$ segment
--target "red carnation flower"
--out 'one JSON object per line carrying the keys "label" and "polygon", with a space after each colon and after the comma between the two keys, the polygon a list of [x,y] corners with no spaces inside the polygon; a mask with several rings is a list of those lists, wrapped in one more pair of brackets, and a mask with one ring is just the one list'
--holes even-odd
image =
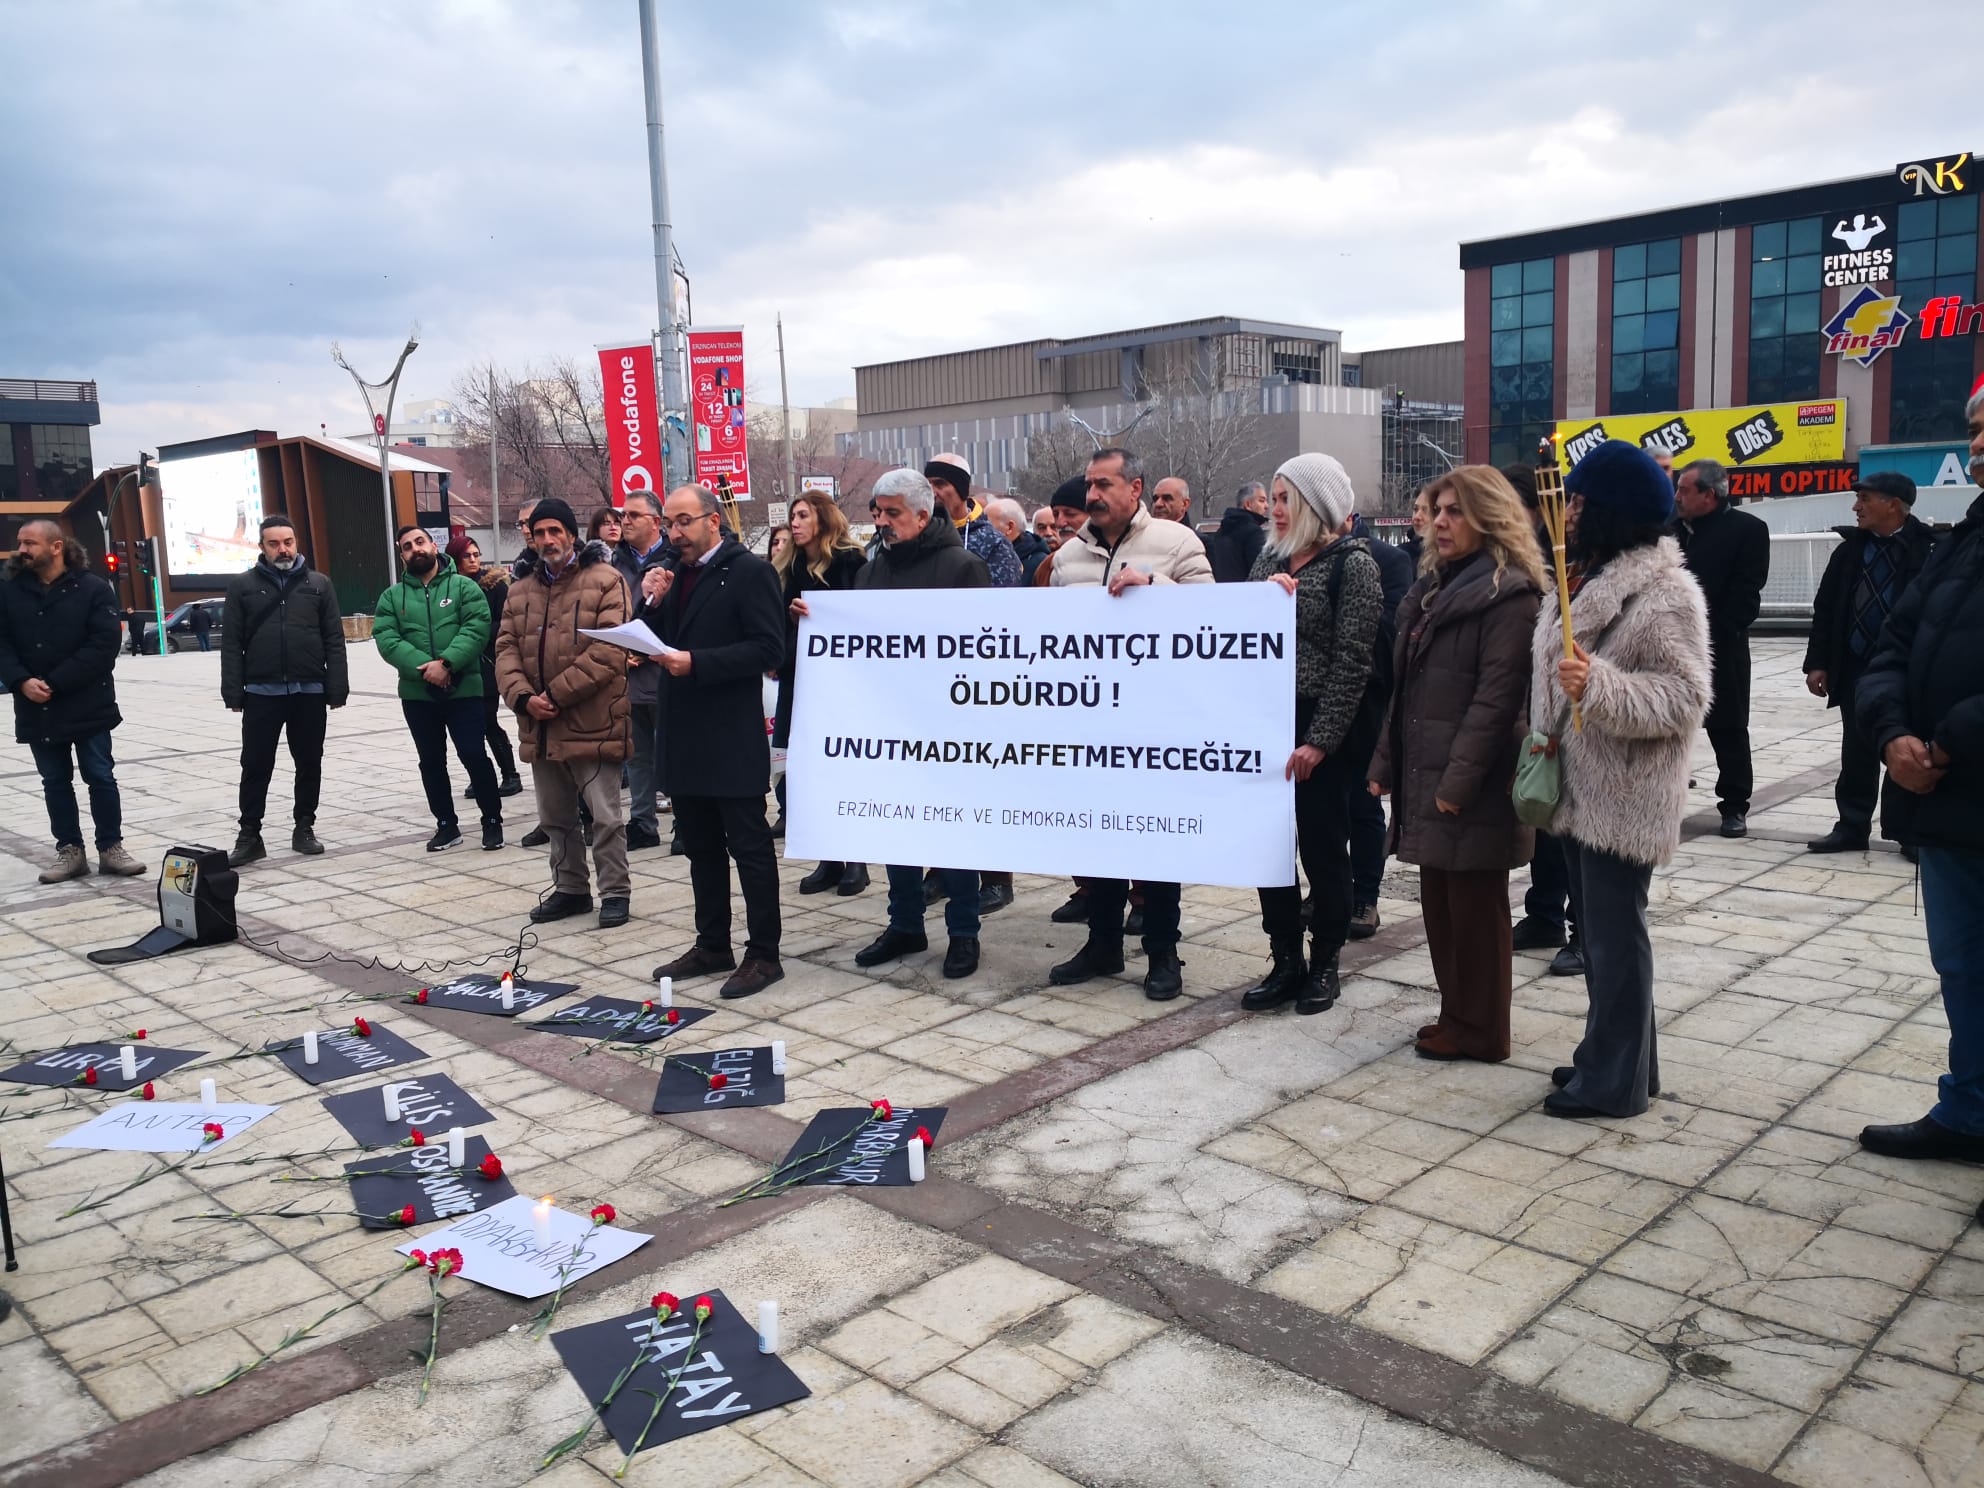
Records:
{"label": "red carnation flower", "polygon": [[673,1025],[679,1024],[681,1015],[678,1009],[671,1008],[666,1011],[665,1020],[668,1024]]}
{"label": "red carnation flower", "polygon": [[922,1143],[926,1150],[934,1146],[934,1140],[927,1126],[918,1126],[913,1135],[914,1139]]}
{"label": "red carnation flower", "polygon": [[713,1300],[707,1295],[701,1295],[696,1298],[694,1305],[694,1314],[698,1320],[706,1320],[713,1312]]}
{"label": "red carnation flower", "polygon": [[727,1075],[721,1072],[715,1072],[708,1077],[709,1089],[718,1090],[725,1088],[728,1083]]}
{"label": "red carnation flower", "polygon": [[494,1181],[503,1178],[503,1165],[499,1157],[492,1152],[484,1156],[478,1167],[478,1172],[485,1180]]}
{"label": "red carnation flower", "polygon": [[141,1041],[147,1039],[147,1029],[140,1028],[132,1033],[130,1036],[133,1040]]}
{"label": "red carnation flower", "polygon": [[426,1145],[426,1139],[424,1135],[418,1128],[410,1130],[408,1136],[402,1139],[398,1145],[405,1147],[418,1147]]}
{"label": "red carnation flower", "polygon": [[413,1000],[419,1004],[427,1004],[429,1000],[429,989],[425,988],[421,988],[414,996]]}
{"label": "red carnation flower", "polygon": [[651,1300],[651,1305],[657,1312],[659,1321],[665,1321],[679,1309],[680,1301],[674,1294],[664,1291],[656,1294]]}
{"label": "red carnation flower", "polygon": [[362,1038],[369,1038],[372,1032],[370,1023],[363,1017],[354,1018],[352,1030],[355,1035]]}
{"label": "red carnation flower", "polygon": [[416,1248],[409,1253],[410,1262],[414,1265],[423,1266],[427,1265],[429,1257],[426,1251]]}
{"label": "red carnation flower", "polygon": [[142,1098],[147,1101],[155,1100],[155,1090],[153,1082],[146,1081],[142,1088]]}
{"label": "red carnation flower", "polygon": [[408,1226],[415,1222],[416,1210],[414,1205],[409,1203],[400,1210],[394,1218],[399,1225]]}
{"label": "red carnation flower", "polygon": [[642,1004],[642,1008],[644,1012],[652,1012],[656,1006],[652,1000],[644,1000]]}
{"label": "red carnation flower", "polygon": [[89,1066],[77,1076],[78,1082],[91,1086],[98,1085],[100,1077],[98,1071],[94,1066]]}
{"label": "red carnation flower", "polygon": [[617,1217],[617,1212],[610,1203],[601,1203],[593,1208],[590,1212],[590,1216],[595,1226],[612,1223]]}
{"label": "red carnation flower", "polygon": [[224,1130],[220,1123],[213,1122],[203,1123],[203,1140],[218,1142],[224,1138]]}
{"label": "red carnation flower", "polygon": [[885,1121],[893,1118],[893,1109],[890,1103],[884,1098],[871,1103],[871,1108],[878,1117]]}
{"label": "red carnation flower", "polygon": [[[431,1272],[442,1277],[452,1273],[459,1273],[463,1266],[463,1255],[458,1249],[451,1248],[435,1251],[429,1258],[428,1267]],[[411,1213],[411,1205],[407,1212]]]}

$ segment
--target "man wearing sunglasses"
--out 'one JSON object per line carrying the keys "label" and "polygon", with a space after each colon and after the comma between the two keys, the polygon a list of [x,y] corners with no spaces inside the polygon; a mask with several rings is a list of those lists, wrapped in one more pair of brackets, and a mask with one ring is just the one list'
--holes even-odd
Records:
{"label": "man wearing sunglasses", "polygon": [[[762,686],[764,674],[784,664],[786,613],[781,582],[773,566],[723,534],[719,498],[704,486],[688,485],[671,492],[664,503],[665,535],[677,551],[676,569],[652,568],[643,573],[641,618],[671,650],[660,657],[660,786],[673,801],[676,827],[689,861],[697,939],[686,952],[655,970],[656,978],[684,979],[732,971],[719,992],[724,999],[744,998],[782,979],[778,866],[766,813],[771,767]],[[729,861],[733,858],[745,904],[747,933],[741,966],[733,954]]]}

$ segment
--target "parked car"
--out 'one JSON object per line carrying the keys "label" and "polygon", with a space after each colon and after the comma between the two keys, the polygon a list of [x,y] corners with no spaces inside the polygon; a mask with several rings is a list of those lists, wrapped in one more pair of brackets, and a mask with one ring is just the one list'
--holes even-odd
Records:
{"label": "parked car", "polygon": [[218,597],[183,603],[167,614],[164,622],[167,648],[171,653],[199,649],[192,621],[193,611],[204,608],[211,623],[210,644],[218,644],[222,630],[224,601]]}

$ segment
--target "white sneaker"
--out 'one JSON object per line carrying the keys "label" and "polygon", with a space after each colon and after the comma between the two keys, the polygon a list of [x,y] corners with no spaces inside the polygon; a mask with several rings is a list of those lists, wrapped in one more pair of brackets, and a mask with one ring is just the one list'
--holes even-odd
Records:
{"label": "white sneaker", "polygon": [[657,792],[656,801],[656,812],[663,812],[672,813],[672,804],[668,796]]}

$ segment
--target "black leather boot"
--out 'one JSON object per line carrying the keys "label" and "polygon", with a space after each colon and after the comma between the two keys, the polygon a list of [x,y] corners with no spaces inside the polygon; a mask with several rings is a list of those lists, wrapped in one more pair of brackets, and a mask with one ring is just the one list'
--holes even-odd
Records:
{"label": "black leather boot", "polygon": [[1271,946],[1272,966],[1261,983],[1243,994],[1241,1004],[1246,1011],[1265,1011],[1281,1006],[1295,997],[1306,976],[1300,936],[1276,940]]}
{"label": "black leather boot", "polygon": [[1332,955],[1326,959],[1313,947],[1308,975],[1301,985],[1296,997],[1295,1012],[1299,1015],[1313,1015],[1327,1011],[1336,1003],[1340,990],[1336,957]]}

